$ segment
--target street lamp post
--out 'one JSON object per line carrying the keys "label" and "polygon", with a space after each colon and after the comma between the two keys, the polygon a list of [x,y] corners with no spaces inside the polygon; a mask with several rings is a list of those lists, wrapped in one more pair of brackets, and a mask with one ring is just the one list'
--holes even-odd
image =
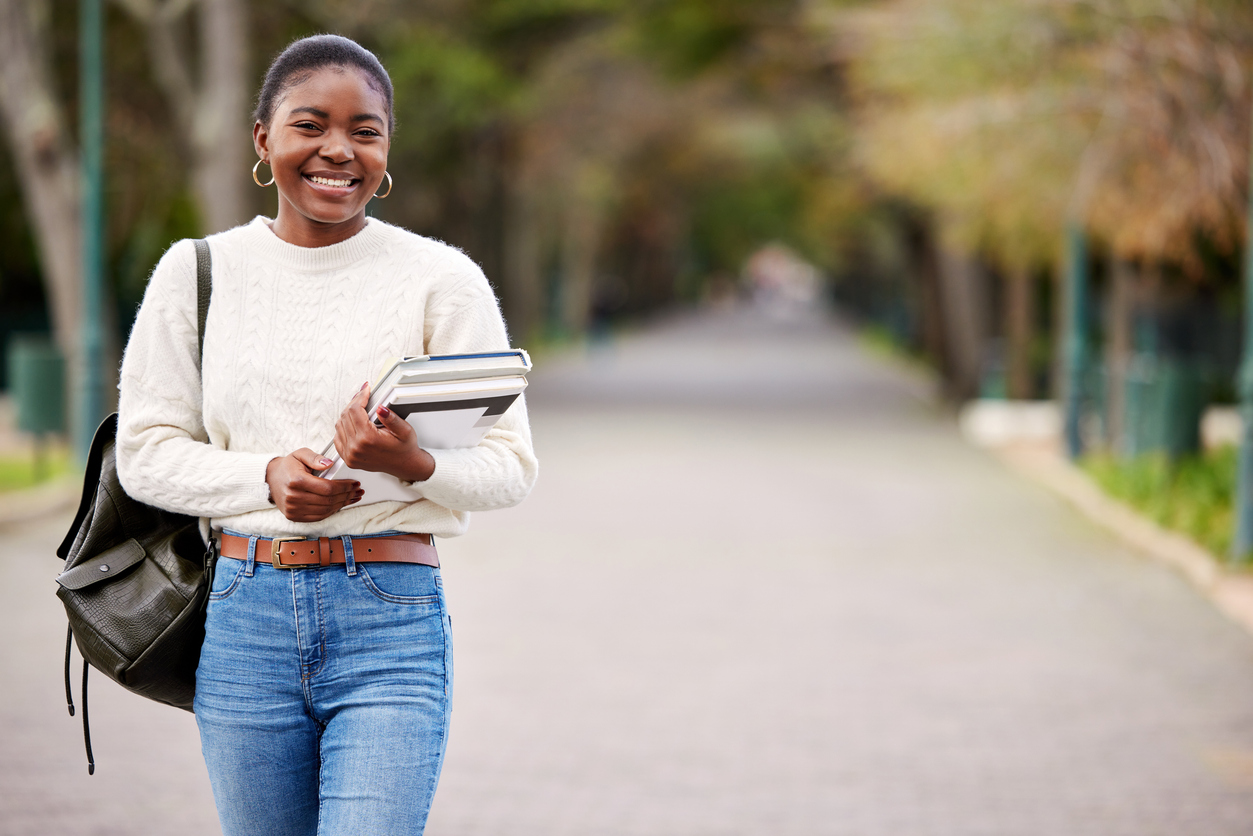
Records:
{"label": "street lamp post", "polygon": [[1082,405],[1087,355],[1086,325],[1087,319],[1087,287],[1088,259],[1086,234],[1079,222],[1071,221],[1066,230],[1065,277],[1064,372],[1065,376],[1064,400],[1064,434],[1067,454],[1073,461],[1083,453],[1082,425]]}
{"label": "street lamp post", "polygon": [[1253,150],[1251,150],[1249,207],[1246,216],[1246,237],[1243,264],[1244,333],[1242,359],[1237,379],[1242,424],[1238,459],[1237,492],[1235,500],[1235,517],[1236,525],[1232,545],[1231,555],[1234,560],[1242,562],[1248,560],[1253,549]]}
{"label": "street lamp post", "polygon": [[104,72],[103,51],[102,0],[79,0],[79,50],[80,132],[82,183],[82,315],[78,363],[78,394],[74,430],[75,448],[79,462],[86,461],[95,427],[103,417],[104,399],[102,302],[103,292],[103,82]]}

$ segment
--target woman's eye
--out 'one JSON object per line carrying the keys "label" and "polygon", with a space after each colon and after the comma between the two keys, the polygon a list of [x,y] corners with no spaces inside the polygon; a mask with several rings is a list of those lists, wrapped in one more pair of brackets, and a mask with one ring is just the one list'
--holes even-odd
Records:
{"label": "woman's eye", "polygon": [[314,123],[306,121],[295,123],[295,127],[302,129],[318,130],[318,126]]}
{"label": "woman's eye", "polygon": [[377,137],[382,135],[379,132],[371,128],[363,128],[356,133],[360,136],[371,137]]}

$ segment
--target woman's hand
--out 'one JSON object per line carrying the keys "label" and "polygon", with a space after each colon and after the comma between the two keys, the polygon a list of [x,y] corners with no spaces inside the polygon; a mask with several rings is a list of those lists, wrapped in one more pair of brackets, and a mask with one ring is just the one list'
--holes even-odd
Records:
{"label": "woman's hand", "polygon": [[287,519],[296,522],[317,522],[360,500],[363,494],[359,482],[352,480],[329,480],[314,474],[331,465],[331,461],[323,458],[308,448],[301,448],[286,456],[270,460],[266,470],[266,481],[270,490],[271,500]]}
{"label": "woman's hand", "polygon": [[435,468],[435,461],[429,453],[418,446],[414,430],[409,423],[385,408],[379,408],[378,415],[382,427],[376,425],[369,419],[366,408],[371,394],[367,383],[348,404],[336,424],[335,446],[340,456],[349,467],[360,470],[387,473],[407,482],[420,482],[430,478]]}

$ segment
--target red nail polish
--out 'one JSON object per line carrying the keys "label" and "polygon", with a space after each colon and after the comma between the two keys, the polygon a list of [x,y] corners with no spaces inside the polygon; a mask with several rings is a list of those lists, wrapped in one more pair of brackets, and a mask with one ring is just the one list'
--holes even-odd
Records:
{"label": "red nail polish", "polygon": [[389,409],[381,405],[378,410],[379,415],[386,416],[391,414]]}

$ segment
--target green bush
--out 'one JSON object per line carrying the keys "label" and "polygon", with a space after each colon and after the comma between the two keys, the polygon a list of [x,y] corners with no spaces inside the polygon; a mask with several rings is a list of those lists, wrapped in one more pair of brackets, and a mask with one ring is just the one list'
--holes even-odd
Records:
{"label": "green bush", "polygon": [[71,465],[71,460],[67,447],[57,446],[45,452],[43,461],[39,468],[33,454],[8,454],[0,457],[0,492],[25,489],[69,472]]}
{"label": "green bush", "polygon": [[1224,447],[1216,450],[1172,460],[1164,454],[1148,454],[1129,459],[1120,459],[1107,455],[1091,455],[1082,462],[1083,469],[1109,494],[1128,503],[1164,527],[1182,532],[1218,556],[1225,557],[1230,547],[1233,525],[1233,512],[1237,467],[1237,451],[1235,447]]}

